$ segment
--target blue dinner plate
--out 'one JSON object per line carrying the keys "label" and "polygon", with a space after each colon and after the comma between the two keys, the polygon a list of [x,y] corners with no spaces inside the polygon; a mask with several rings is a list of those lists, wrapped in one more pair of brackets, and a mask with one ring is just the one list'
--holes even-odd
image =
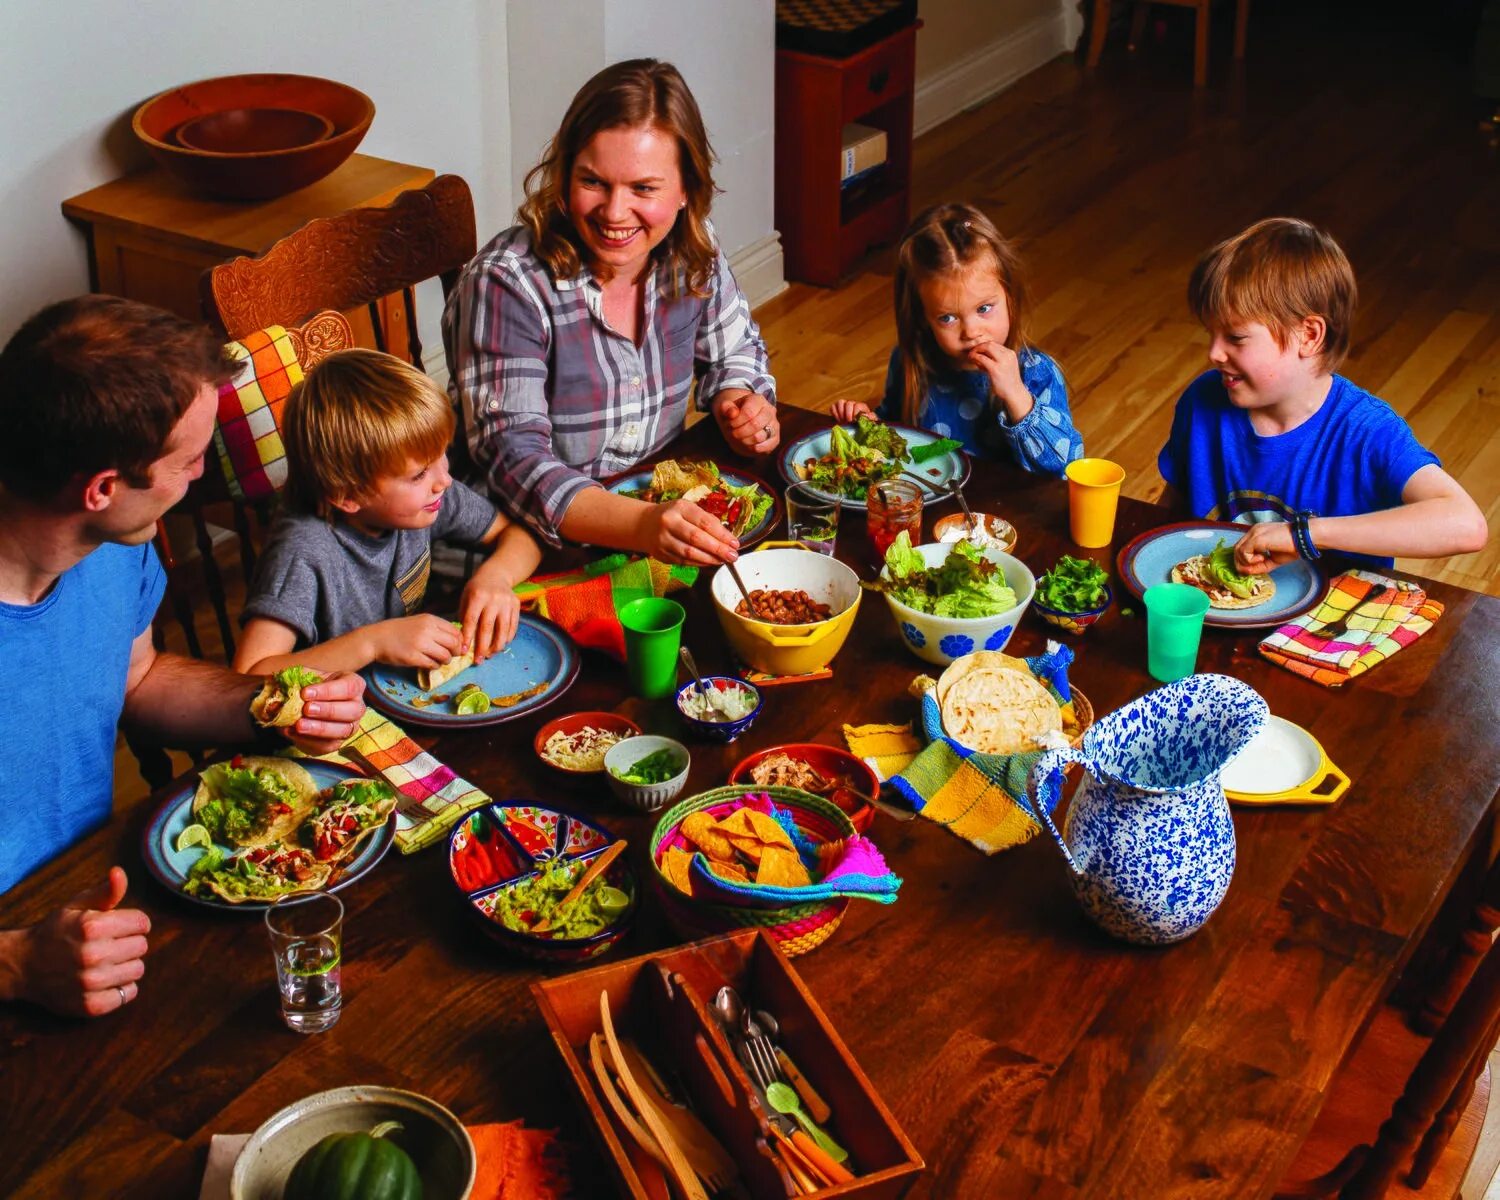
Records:
{"label": "blue dinner plate", "polygon": [[[233,911],[261,911],[272,902],[253,900],[232,904],[211,893],[187,895],[182,892],[189,870],[206,851],[198,846],[180,852],[175,849],[176,839],[188,825],[193,823],[191,809],[198,782],[196,774],[167,798],[151,818],[143,835],[143,857],[148,870],[159,883],[185,900],[210,908]],[[323,891],[338,891],[354,883],[374,868],[389,850],[394,838],[396,817],[394,813],[383,827],[366,836],[354,858],[334,875]],[[308,770],[320,790],[347,778],[362,777],[360,772],[346,766],[313,759],[297,759],[298,763]],[[221,846],[227,856],[242,852],[227,846]]]}
{"label": "blue dinner plate", "polygon": [[[772,503],[762,520],[737,539],[741,548],[752,546],[767,538],[779,525],[782,509],[781,500],[776,490],[758,476],[740,471],[727,469],[715,463],[721,479],[735,487],[743,487],[753,484],[763,493],[771,497]],[[614,475],[600,481],[603,486],[613,493],[632,493],[646,490],[653,476],[653,468],[647,467]]]}
{"label": "blue dinner plate", "polygon": [[[1248,530],[1248,526],[1236,523],[1200,520],[1174,524],[1147,531],[1129,542],[1119,553],[1117,563],[1120,576],[1127,587],[1139,597],[1151,586],[1170,581],[1171,569],[1192,556],[1210,553],[1220,538],[1232,547]],[[1298,560],[1274,569],[1270,576],[1277,586],[1274,596],[1263,605],[1245,609],[1208,609],[1204,624],[1225,628],[1250,629],[1278,626],[1311,610],[1322,598],[1328,585],[1325,577],[1314,563]]]}
{"label": "blue dinner plate", "polygon": [[420,689],[414,668],[374,664],[364,670],[367,703],[399,723],[439,728],[480,727],[508,722],[541,709],[562,695],[573,683],[579,671],[579,650],[571,636],[552,622],[529,613],[521,613],[516,639],[505,649],[443,684],[435,693],[452,697],[471,682],[480,685],[493,700],[524,693],[541,683],[542,690],[514,704],[471,715],[454,713],[451,701],[430,702],[434,693]]}
{"label": "blue dinner plate", "polygon": [[[972,468],[968,455],[958,448],[922,463],[905,462],[902,466],[903,474],[895,477],[918,483],[922,488],[925,505],[952,499],[952,484],[963,485],[968,481]],[[820,458],[829,453],[832,427],[802,437],[785,448],[779,459],[779,472],[787,483],[804,482],[797,468],[808,460]],[[939,435],[891,421],[890,426],[898,431],[910,447],[925,445],[942,440]],[[866,508],[865,497],[840,497],[845,508],[862,511]],[[813,488],[820,495],[834,500],[834,494]],[[851,433],[855,427],[851,424],[843,427]]]}

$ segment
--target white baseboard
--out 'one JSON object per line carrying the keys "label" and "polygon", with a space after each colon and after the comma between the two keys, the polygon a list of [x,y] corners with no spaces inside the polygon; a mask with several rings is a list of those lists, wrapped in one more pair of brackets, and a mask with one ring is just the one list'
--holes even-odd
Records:
{"label": "white baseboard", "polygon": [[770,234],[737,251],[728,259],[739,289],[753,309],[784,291],[787,285],[784,273],[784,256],[778,232],[773,230]]}
{"label": "white baseboard", "polygon": [[914,133],[919,135],[992,97],[1023,76],[1073,47],[1078,35],[1076,15],[1065,0],[1054,13],[1037,18],[980,47],[977,51],[927,78],[918,80],[914,96]]}

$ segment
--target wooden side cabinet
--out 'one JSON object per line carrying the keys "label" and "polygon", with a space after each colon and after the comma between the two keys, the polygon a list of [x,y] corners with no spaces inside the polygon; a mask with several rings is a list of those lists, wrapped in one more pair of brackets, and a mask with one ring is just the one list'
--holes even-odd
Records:
{"label": "wooden side cabinet", "polygon": [[[898,240],[909,217],[913,103],[917,21],[848,58],[835,59],[785,49],[776,51],[775,146],[775,221],[783,243],[787,277],[821,286],[833,286],[872,246]],[[841,128],[853,121],[886,131],[888,159],[879,173],[862,187],[845,192],[840,187]]]}

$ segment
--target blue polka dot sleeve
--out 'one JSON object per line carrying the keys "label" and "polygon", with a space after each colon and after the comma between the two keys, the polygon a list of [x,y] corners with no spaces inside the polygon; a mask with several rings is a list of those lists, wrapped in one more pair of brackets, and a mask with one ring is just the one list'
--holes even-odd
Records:
{"label": "blue polka dot sleeve", "polygon": [[1072,420],[1065,381],[1058,365],[1048,355],[1027,346],[1019,354],[1022,380],[1035,402],[1031,412],[1015,425],[1007,423],[1003,413],[997,415],[999,430],[1018,463],[1027,471],[1061,476],[1068,463],[1084,456],[1083,440]]}

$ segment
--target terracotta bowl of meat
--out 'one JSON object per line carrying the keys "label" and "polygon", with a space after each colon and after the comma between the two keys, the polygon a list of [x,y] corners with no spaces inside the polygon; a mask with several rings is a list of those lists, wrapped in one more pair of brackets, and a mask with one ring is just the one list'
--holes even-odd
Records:
{"label": "terracotta bowl of meat", "polygon": [[868,764],[845,750],[819,743],[796,743],[769,747],[745,758],[735,766],[728,779],[730,785],[788,786],[830,799],[848,815],[858,832],[864,833],[873,821],[875,809],[871,802],[879,787],[878,779]]}

